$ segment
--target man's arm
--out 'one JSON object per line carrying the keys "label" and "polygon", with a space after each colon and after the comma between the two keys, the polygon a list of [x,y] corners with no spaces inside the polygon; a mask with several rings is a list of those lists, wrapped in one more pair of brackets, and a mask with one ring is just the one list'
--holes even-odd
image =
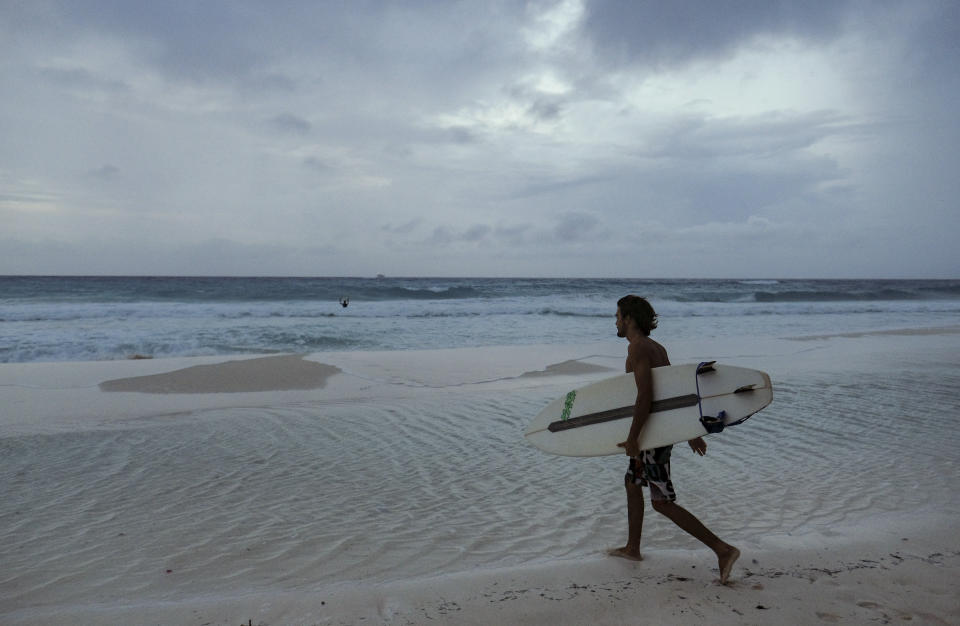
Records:
{"label": "man's arm", "polygon": [[637,457],[640,452],[638,440],[644,426],[649,417],[652,404],[653,396],[652,370],[649,359],[641,355],[631,355],[634,376],[637,387],[637,398],[634,406],[632,423],[627,440],[624,444],[627,456]]}
{"label": "man's arm", "polygon": [[697,438],[689,441],[688,442],[690,446],[693,451],[701,456],[705,455],[707,447],[705,440],[701,437]]}

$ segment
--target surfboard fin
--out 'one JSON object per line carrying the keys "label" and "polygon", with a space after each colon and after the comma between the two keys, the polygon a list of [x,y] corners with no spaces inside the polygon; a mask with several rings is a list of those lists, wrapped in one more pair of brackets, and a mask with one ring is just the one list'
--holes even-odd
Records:
{"label": "surfboard fin", "polygon": [[701,362],[697,367],[696,374],[699,375],[704,373],[716,371],[715,368],[716,360],[712,361]]}
{"label": "surfboard fin", "polygon": [[733,392],[736,394],[753,391],[757,388],[757,384],[748,384],[738,388]]}

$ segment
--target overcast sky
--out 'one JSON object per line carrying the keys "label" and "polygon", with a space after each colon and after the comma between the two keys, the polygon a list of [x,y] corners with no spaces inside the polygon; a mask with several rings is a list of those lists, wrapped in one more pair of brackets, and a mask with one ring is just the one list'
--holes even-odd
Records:
{"label": "overcast sky", "polygon": [[925,0],[507,1],[92,1],[0,0],[0,274],[347,275],[674,277],[960,277],[960,2]]}

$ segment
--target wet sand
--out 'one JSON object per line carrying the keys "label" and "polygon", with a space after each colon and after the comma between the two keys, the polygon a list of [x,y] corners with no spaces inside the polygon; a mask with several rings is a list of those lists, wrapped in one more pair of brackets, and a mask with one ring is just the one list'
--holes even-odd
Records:
{"label": "wet sand", "polygon": [[959,623],[960,605],[952,585],[960,573],[960,545],[955,530],[960,501],[956,488],[960,334],[917,332],[821,337],[806,342],[734,340],[668,344],[675,364],[713,358],[770,372],[775,386],[774,404],[741,426],[710,438],[707,457],[674,452],[679,501],[743,553],[723,587],[712,554],[648,509],[641,563],[609,558],[604,552],[625,539],[624,459],[549,457],[525,444],[522,429],[543,404],[570,388],[620,372],[624,343],[398,352],[353,352],[261,357],[0,365],[0,563],[0,623],[11,624],[211,623],[216,624],[600,623]]}

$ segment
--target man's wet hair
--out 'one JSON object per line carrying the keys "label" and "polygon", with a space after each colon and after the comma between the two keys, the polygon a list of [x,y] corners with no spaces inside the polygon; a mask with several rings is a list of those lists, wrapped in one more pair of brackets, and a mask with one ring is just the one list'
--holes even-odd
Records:
{"label": "man's wet hair", "polygon": [[649,336],[651,331],[657,327],[657,315],[652,306],[645,298],[631,294],[623,297],[618,301],[617,305],[622,317],[629,317],[633,319],[637,325],[639,329],[645,336]]}

